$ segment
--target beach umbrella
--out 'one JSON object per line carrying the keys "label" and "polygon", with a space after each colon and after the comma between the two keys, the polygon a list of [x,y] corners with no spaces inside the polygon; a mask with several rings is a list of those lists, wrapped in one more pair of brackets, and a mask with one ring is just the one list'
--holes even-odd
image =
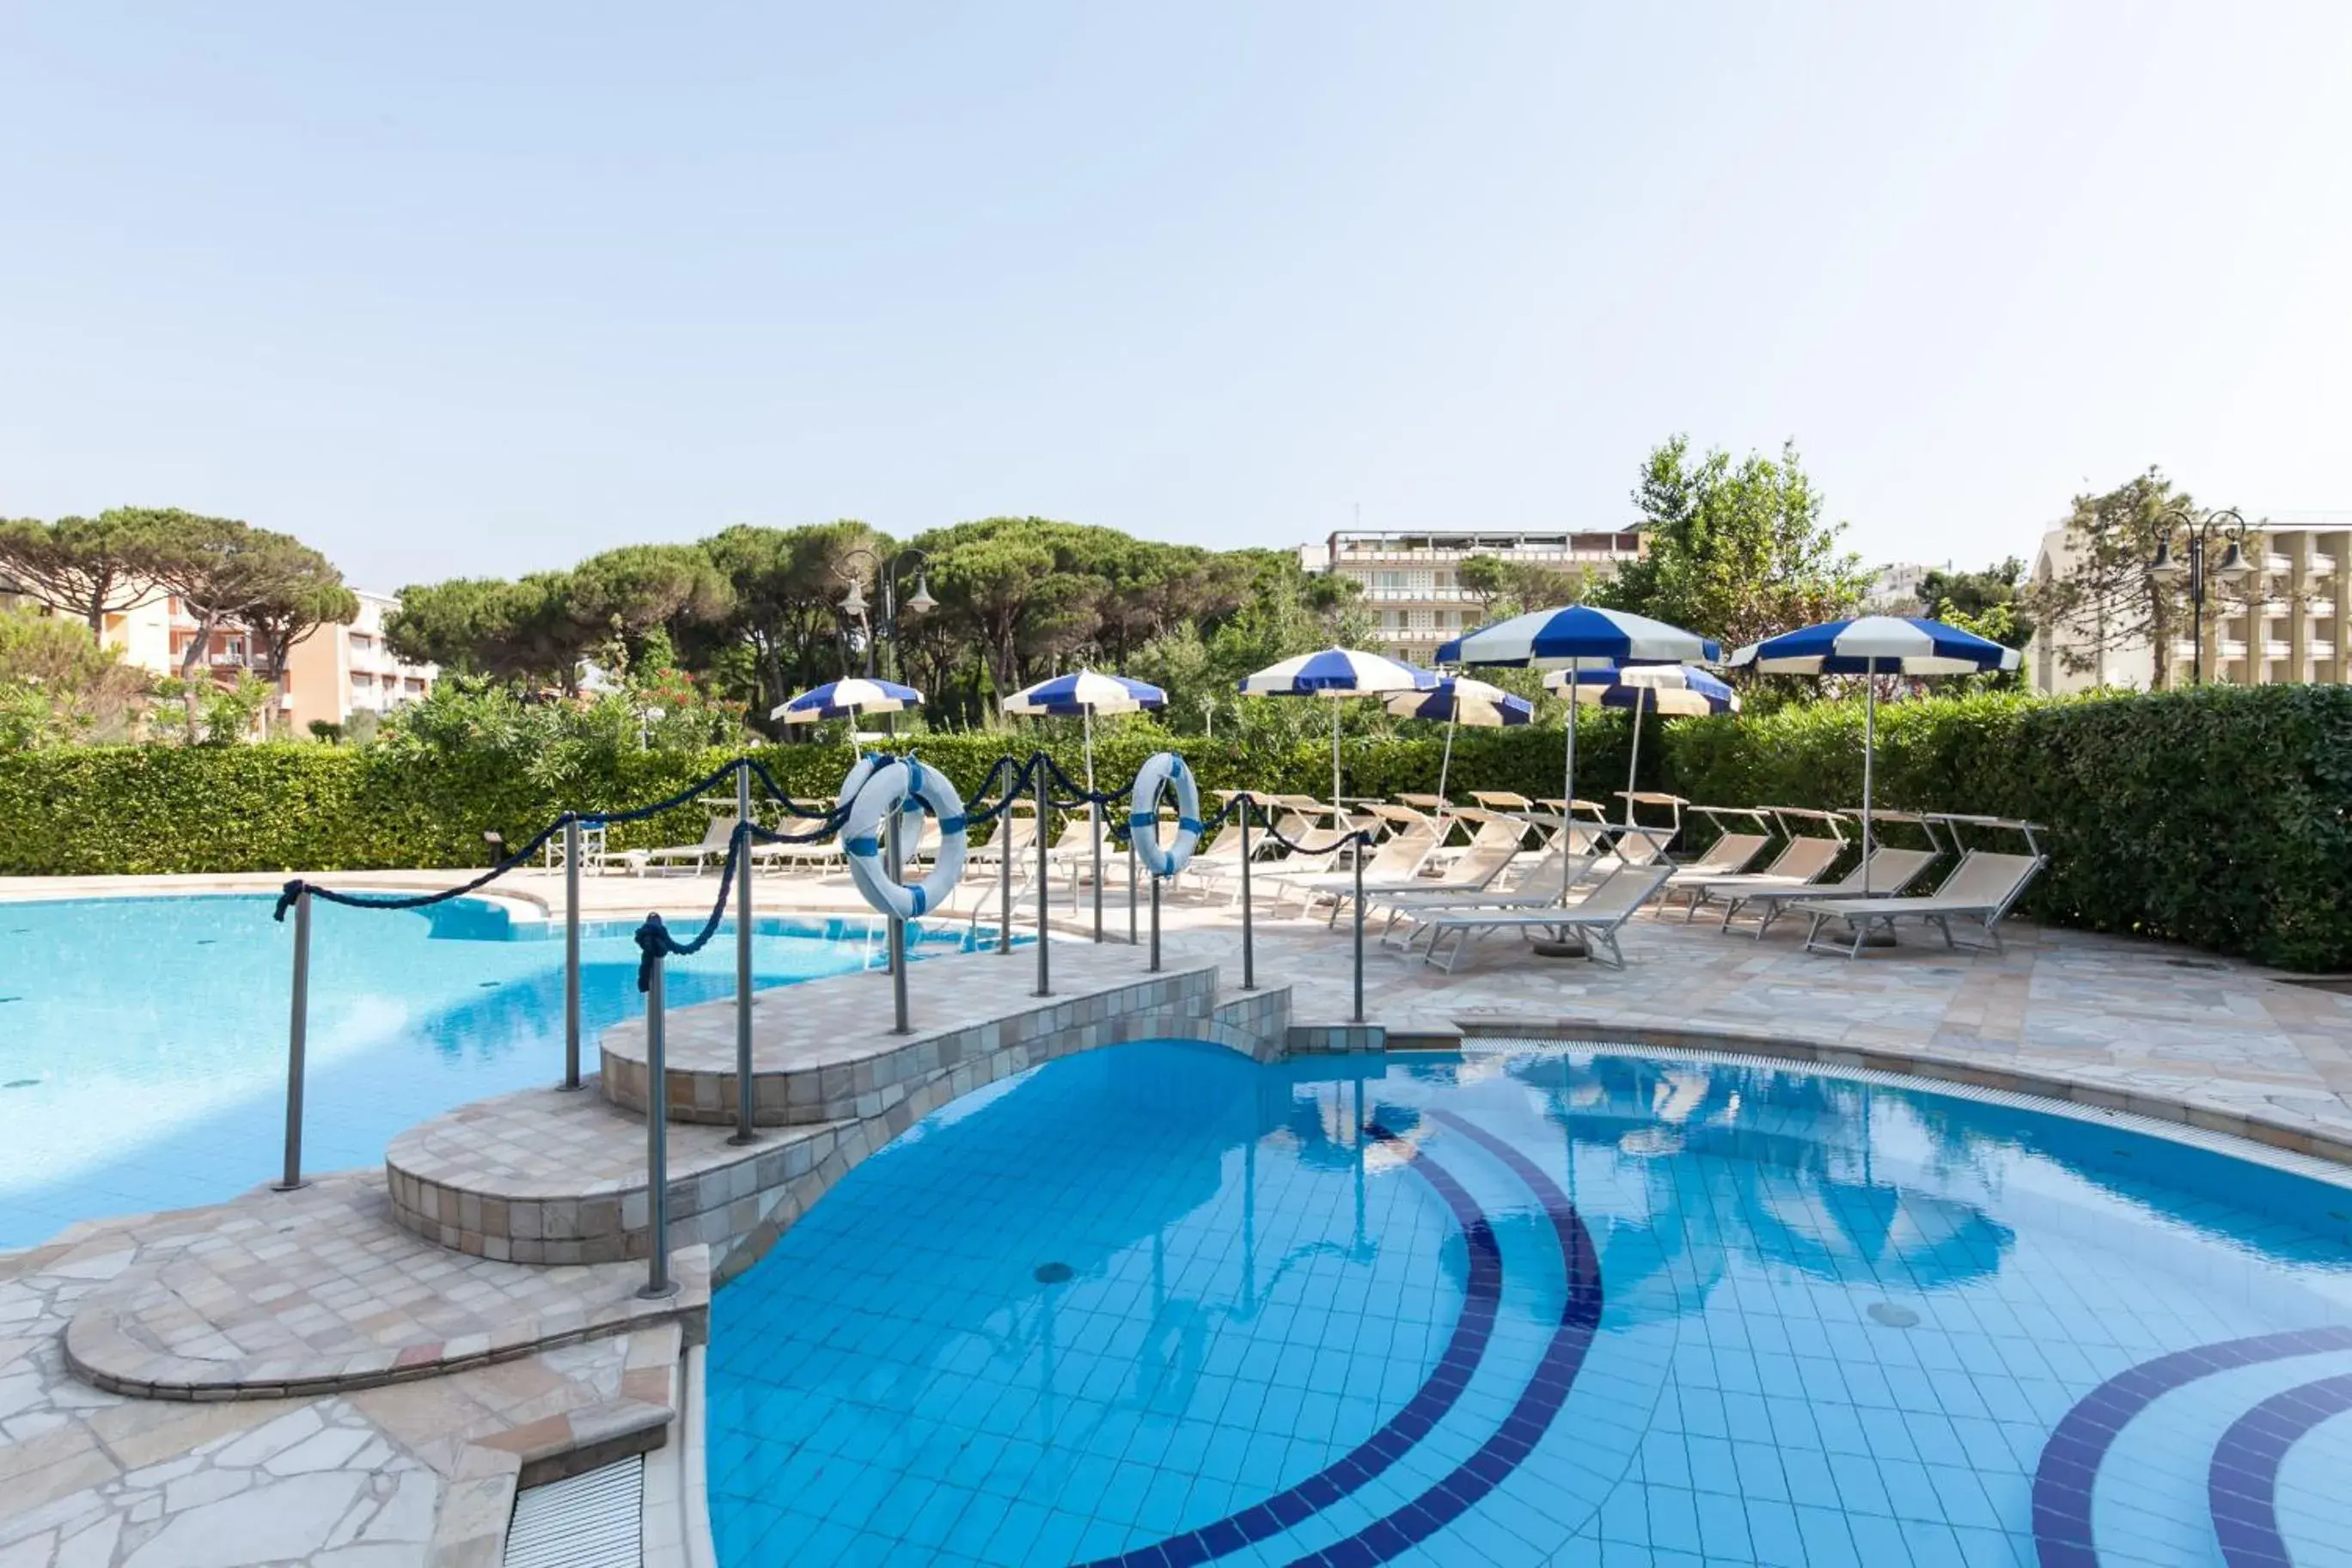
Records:
{"label": "beach umbrella", "polygon": [[914,688],[884,680],[853,677],[819,685],[796,695],[770,711],[772,719],[789,725],[839,718],[851,718],[851,749],[855,758],[856,747],[855,716],[863,714],[888,714],[921,706],[923,695]]}
{"label": "beach umbrella", "polygon": [[1873,760],[1874,750],[1875,676],[1887,673],[1916,677],[2014,670],[2021,664],[2019,651],[1945,623],[1924,618],[1868,615],[1801,628],[1737,650],[1729,661],[1732,667],[1751,669],[1762,674],[1858,674],[1865,676],[1865,738],[1862,818],[1864,893],[1868,893],[1868,866],[1872,845]]}
{"label": "beach umbrella", "polygon": [[[1659,664],[1719,661],[1722,652],[1716,642],[1645,616],[1585,605],[1530,612],[1475,630],[1441,646],[1436,662],[1473,666],[1503,666],[1601,672],[1629,663]],[[1564,747],[1564,799],[1573,804],[1578,704],[1570,704]],[[1572,873],[1570,857],[1563,860],[1562,898]]]}
{"label": "beach umbrella", "polygon": [[1445,799],[1455,726],[1460,723],[1482,727],[1516,727],[1533,721],[1534,705],[1494,685],[1465,676],[1448,676],[1429,690],[1400,692],[1389,697],[1384,705],[1389,712],[1402,717],[1444,720],[1447,727],[1438,794],[1442,802]]}
{"label": "beach umbrella", "polygon": [[1560,670],[1545,677],[1546,687],[1559,691],[1573,680],[1579,704],[1631,709],[1633,725],[1627,788],[1626,823],[1633,826],[1633,802],[1641,739],[1640,720],[1644,710],[1677,716],[1698,716],[1738,712],[1741,700],[1725,682],[1708,672],[1685,664],[1625,665],[1610,672]]}
{"label": "beach umbrella", "polygon": [[1237,684],[1237,690],[1244,695],[1314,697],[1332,701],[1333,808],[1338,811],[1340,789],[1339,699],[1387,696],[1401,692],[1431,690],[1438,684],[1438,676],[1379,654],[1335,647],[1286,659],[1247,676]]}
{"label": "beach umbrella", "polygon": [[1035,716],[1081,716],[1084,722],[1087,784],[1090,795],[1096,788],[1091,719],[1097,714],[1120,714],[1163,708],[1168,701],[1164,689],[1139,680],[1082,669],[1077,672],[1038,682],[1003,699],[1001,706],[1005,713]]}

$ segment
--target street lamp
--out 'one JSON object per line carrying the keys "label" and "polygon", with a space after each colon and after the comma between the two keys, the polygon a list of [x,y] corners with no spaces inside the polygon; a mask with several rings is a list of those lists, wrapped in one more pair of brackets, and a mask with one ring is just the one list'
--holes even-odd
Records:
{"label": "street lamp", "polygon": [[[2208,575],[2231,587],[2243,581],[2253,570],[2242,549],[2246,523],[2236,508],[2219,508],[2200,517],[2184,507],[2174,507],[2158,518],[2163,528],[2155,556],[2147,567],[2147,576],[2160,586],[2171,589],[2186,578],[2191,597],[2192,685],[2203,684],[2202,625]],[[2174,558],[2171,549],[2171,537],[2176,523],[2184,533],[2188,545],[2186,563]],[[2217,533],[2228,542],[2221,559],[2208,570],[2208,546]]]}
{"label": "street lamp", "polygon": [[[916,576],[915,591],[904,601],[903,613],[921,616],[938,606],[928,588],[928,556],[922,549],[908,547],[885,559],[867,547],[855,547],[835,562],[834,571],[848,584],[839,602],[844,613],[859,622],[864,632],[866,677],[876,677],[876,643],[882,640],[898,643],[901,608],[896,591],[904,568],[911,561]],[[878,622],[871,619],[864,585],[868,570],[875,576],[880,591],[881,611]],[[904,679],[903,650],[896,656],[897,678]],[[865,570],[852,570],[861,557],[866,565]]]}

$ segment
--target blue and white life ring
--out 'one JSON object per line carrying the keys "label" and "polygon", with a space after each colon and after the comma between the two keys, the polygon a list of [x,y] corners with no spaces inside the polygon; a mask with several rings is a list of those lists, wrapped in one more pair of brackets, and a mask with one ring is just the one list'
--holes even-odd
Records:
{"label": "blue and white life ring", "polygon": [[[945,775],[915,758],[869,756],[861,759],[844,783],[841,800],[848,804],[848,815],[839,834],[853,881],[867,903],[880,913],[913,920],[946,902],[962,875],[966,861],[967,833],[963,802]],[[938,820],[941,839],[931,871],[919,883],[902,883],[890,875],[882,855],[882,825],[895,817],[902,844],[912,847],[926,810]]]}
{"label": "blue and white life ring", "polygon": [[[1162,751],[1149,758],[1139,771],[1131,787],[1129,828],[1139,857],[1150,875],[1163,879],[1176,875],[1189,864],[1202,831],[1198,787],[1192,773],[1178,755]],[[1178,823],[1171,843],[1161,845],[1159,810],[1161,798],[1171,785],[1177,796]]]}

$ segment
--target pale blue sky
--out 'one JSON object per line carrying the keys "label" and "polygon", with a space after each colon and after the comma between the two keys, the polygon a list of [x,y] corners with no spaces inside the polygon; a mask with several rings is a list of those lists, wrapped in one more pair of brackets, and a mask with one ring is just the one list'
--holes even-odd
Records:
{"label": "pale blue sky", "polygon": [[1866,557],[1977,561],[2030,548],[2072,491],[2159,462],[2206,500],[2282,513],[2352,506],[2352,4],[1884,5],[1280,4],[805,5],[0,4],[0,515],[175,503],[293,531],[326,548],[362,586],[559,565],[612,543],[856,515],[899,533],[993,512],[1040,513],[1213,545],[1292,542],[1349,527],[1614,525],[1642,455],[1669,432],[1746,450],[1793,435]]}

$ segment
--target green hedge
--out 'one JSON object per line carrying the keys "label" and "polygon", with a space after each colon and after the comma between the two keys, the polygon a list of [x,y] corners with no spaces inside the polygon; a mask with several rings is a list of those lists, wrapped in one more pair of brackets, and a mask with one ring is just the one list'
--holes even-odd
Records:
{"label": "green hedge", "polygon": [[[2025,817],[2048,825],[2053,867],[2028,900],[2038,918],[2099,930],[2150,935],[2307,972],[2352,970],[2352,687],[2212,687],[2184,693],[2052,701],[1995,695],[1890,704],[1880,709],[1878,799],[1886,805]],[[664,797],[720,765],[727,754],[661,751],[532,756],[282,744],[223,747],[87,747],[0,754],[0,874],[373,869],[483,864],[486,828],[518,843],[568,806],[611,809]],[[1860,797],[1859,705],[1814,704],[1736,720],[1677,721],[1645,737],[1643,781],[1707,803],[1853,806]],[[1453,762],[1455,786],[1558,793],[1560,735],[1556,727],[1461,732]],[[1181,743],[1204,785],[1321,793],[1328,787],[1328,748],[1310,740],[1268,751],[1239,739]],[[1441,739],[1347,739],[1346,789],[1367,796],[1436,787]],[[1604,800],[1624,779],[1626,725],[1614,714],[1590,716],[1580,732],[1580,793]],[[918,749],[968,791],[1021,737],[926,737]],[[845,766],[842,748],[796,746],[760,753],[787,789],[811,796],[831,794]],[[693,841],[706,813],[690,807],[617,833],[619,847]],[[1160,741],[1147,733],[1111,733],[1097,745],[1101,778],[1124,779]],[[1068,726],[1055,727],[1048,747],[1076,775],[1081,749]]]}
{"label": "green hedge", "polygon": [[[568,808],[614,810],[664,798],[719,768],[733,753],[677,750],[544,755],[520,759],[497,753],[280,743],[234,747],[102,747],[0,753],[0,875],[459,867],[487,863],[486,829],[518,845]],[[1242,741],[1188,739],[1181,746],[1205,787],[1327,793],[1329,782],[1328,744],[1304,743],[1265,753]],[[1464,731],[1457,739],[1453,777],[1457,787],[1517,789],[1530,795],[1557,795],[1560,785],[1559,730]],[[1442,740],[1347,738],[1343,747],[1348,791],[1373,797],[1437,786]],[[910,744],[969,794],[1002,755],[1031,748],[1027,737],[930,736]],[[846,748],[792,746],[757,751],[780,783],[798,796],[831,797],[847,767]],[[692,805],[614,831],[616,849],[689,842],[700,838],[709,813]],[[1612,716],[1582,727],[1580,757],[1621,780],[1625,759],[1623,722]],[[1162,739],[1116,734],[1097,742],[1097,777],[1106,784],[1129,778]],[[1083,749],[1075,736],[1053,735],[1045,745],[1074,778],[1082,775]]]}

